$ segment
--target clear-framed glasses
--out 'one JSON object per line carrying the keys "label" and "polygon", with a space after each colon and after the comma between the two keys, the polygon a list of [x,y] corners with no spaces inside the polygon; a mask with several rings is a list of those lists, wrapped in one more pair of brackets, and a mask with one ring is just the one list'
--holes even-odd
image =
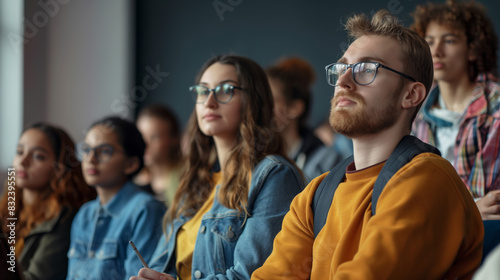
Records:
{"label": "clear-framed glasses", "polygon": [[379,68],[381,67],[388,70],[393,72],[414,82],[416,82],[415,79],[403,73],[377,62],[365,61],[353,64],[335,63],[330,64],[325,67],[326,73],[326,78],[329,85],[336,87],[339,79],[341,75],[343,75],[350,67],[352,70],[352,77],[355,83],[359,85],[367,85],[372,83],[375,79]]}
{"label": "clear-framed glasses", "polygon": [[77,146],[77,156],[80,161],[88,160],[91,156],[91,152],[93,152],[96,159],[99,163],[105,163],[109,161],[114,153],[115,149],[111,144],[102,144],[95,147],[90,147],[87,143],[83,142],[79,142]]}
{"label": "clear-framed glasses", "polygon": [[201,85],[196,85],[189,87],[189,91],[190,91],[192,96],[196,103],[204,103],[208,98],[211,92],[214,92],[214,95],[217,102],[222,103],[228,103],[232,98],[234,91],[234,89],[238,89],[242,90],[242,88],[231,84],[224,83],[217,86],[213,89],[209,89],[208,87]]}

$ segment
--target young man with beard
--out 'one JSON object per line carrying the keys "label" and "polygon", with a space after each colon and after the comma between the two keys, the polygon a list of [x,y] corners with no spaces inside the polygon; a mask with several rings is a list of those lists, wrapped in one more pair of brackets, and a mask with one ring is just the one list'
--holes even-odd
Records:
{"label": "young man with beard", "polygon": [[340,60],[326,67],[328,81],[335,89],[330,118],[331,125],[338,132],[353,139],[354,161],[345,169],[345,179],[338,186],[329,209],[318,209],[314,211],[328,211],[326,223],[315,237],[314,229],[314,213],[311,207],[316,190],[327,174],[323,174],[312,181],[305,190],[294,199],[289,212],[284,218],[282,230],[275,239],[272,253],[263,266],[254,272],[251,279],[470,279],[480,263],[483,235],[481,217],[465,186],[450,163],[434,153],[420,153],[395,173],[385,186],[376,204],[376,215],[372,214],[372,194],[374,185],[385,163],[403,137],[409,135],[413,119],[429,91],[433,75],[432,58],[427,43],[415,33],[400,25],[397,19],[385,11],[378,11],[371,21],[363,15],[356,15],[347,20],[346,28],[354,40]]}

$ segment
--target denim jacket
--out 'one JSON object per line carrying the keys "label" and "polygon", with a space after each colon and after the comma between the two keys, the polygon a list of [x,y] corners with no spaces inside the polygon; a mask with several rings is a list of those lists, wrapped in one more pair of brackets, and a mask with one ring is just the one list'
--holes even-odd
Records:
{"label": "denim jacket", "polygon": [[155,249],[155,245],[162,235],[161,222],[166,207],[151,195],[139,190],[133,183],[127,182],[117,194],[103,207],[98,198],[83,205],[74,219],[71,230],[70,248],[68,253],[69,265],[67,279],[127,279],[136,274],[143,266],[129,244],[129,240],[133,241],[145,260],[149,262]]}
{"label": "denim jacket", "polygon": [[[274,237],[281,229],[282,220],[295,196],[304,189],[304,183],[297,169],[283,158],[278,156],[267,156],[253,170],[247,205],[248,216],[233,209],[229,209],[223,206],[215,198],[212,207],[203,217],[196,241],[192,262],[192,279],[249,279],[253,271],[262,265],[272,250]],[[155,270],[165,272],[177,278],[175,253],[176,239],[179,228],[192,217],[181,216],[172,223],[172,237],[168,240],[161,238],[154,254],[150,267]]]}

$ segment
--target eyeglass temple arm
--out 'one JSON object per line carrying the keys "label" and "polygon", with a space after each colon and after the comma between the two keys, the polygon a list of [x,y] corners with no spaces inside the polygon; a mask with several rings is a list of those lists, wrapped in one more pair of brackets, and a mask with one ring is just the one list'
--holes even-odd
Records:
{"label": "eyeglass temple arm", "polygon": [[398,74],[404,77],[413,81],[413,82],[417,82],[416,79],[413,78],[403,73],[388,67],[381,64],[379,64],[379,66],[393,72]]}

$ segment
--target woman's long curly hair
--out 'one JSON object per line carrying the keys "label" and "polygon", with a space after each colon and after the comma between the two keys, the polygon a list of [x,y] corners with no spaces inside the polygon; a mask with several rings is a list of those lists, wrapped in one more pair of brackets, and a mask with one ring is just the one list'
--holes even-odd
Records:
{"label": "woman's long curly hair", "polygon": [[470,81],[474,81],[480,73],[490,73],[498,77],[497,66],[497,55],[498,43],[496,34],[492,23],[486,12],[485,8],[480,4],[472,1],[460,3],[455,0],[449,0],[442,4],[429,3],[425,5],[419,5],[413,14],[414,22],[410,28],[418,33],[421,37],[425,37],[425,33],[429,24],[434,21],[438,24],[447,26],[455,30],[464,30],[469,50],[475,55],[476,59],[470,62],[468,71]]}
{"label": "woman's long curly hair", "polygon": [[[242,93],[241,121],[237,136],[237,143],[231,151],[226,164],[222,168],[222,179],[216,199],[223,205],[228,208],[246,212],[245,208],[247,203],[251,172],[254,166],[267,155],[273,154],[285,156],[283,142],[274,125],[273,114],[273,100],[269,84],[264,70],[255,62],[247,58],[234,55],[221,55],[213,58],[206,62],[201,69],[195,81],[198,85],[204,72],[213,64],[217,63],[234,66],[238,77],[239,86],[243,88]],[[211,173],[217,162],[216,149],[213,138],[202,133],[198,125],[195,109],[190,118],[186,131],[189,140],[187,154],[186,167],[172,205],[165,215],[164,223],[169,224],[180,215],[191,216],[195,214],[207,199],[214,186],[211,180]]]}
{"label": "woman's long curly hair", "polygon": [[84,203],[96,197],[96,190],[88,186],[85,182],[83,177],[80,163],[76,157],[75,150],[75,144],[69,136],[63,129],[44,123],[38,123],[31,126],[25,130],[36,129],[44,133],[50,143],[54,157],[56,160],[53,165],[52,175],[48,185],[40,194],[31,206],[24,205],[23,201],[22,188],[15,188],[15,207],[14,216],[12,216],[8,208],[8,187],[6,183],[0,205],[0,215],[2,222],[2,227],[4,232],[11,231],[7,227],[7,218],[17,218],[16,229],[16,254],[19,256],[24,246],[24,238],[36,225],[54,218],[59,215],[63,207],[77,210]]}

